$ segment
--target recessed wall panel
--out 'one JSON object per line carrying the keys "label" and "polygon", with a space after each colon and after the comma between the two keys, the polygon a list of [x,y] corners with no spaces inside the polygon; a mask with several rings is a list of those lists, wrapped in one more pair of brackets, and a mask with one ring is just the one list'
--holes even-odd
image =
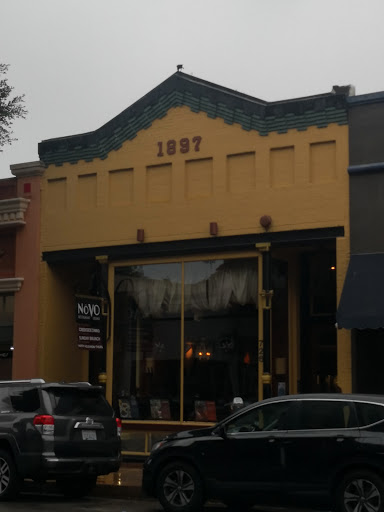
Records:
{"label": "recessed wall panel", "polygon": [[67,183],[66,178],[60,178],[58,179],[52,179],[48,180],[47,193],[47,207],[50,212],[66,210],[67,206]]}
{"label": "recessed wall panel", "polygon": [[185,188],[185,195],[187,199],[191,199],[206,198],[212,195],[213,180],[212,176],[213,172],[213,158],[208,158],[206,159],[191,160],[186,162],[185,173],[186,171]]}
{"label": "recessed wall panel", "polygon": [[79,175],[78,178],[78,197],[77,195],[78,208],[82,210],[87,210],[91,209],[96,208],[97,202],[97,174],[87,174],[85,175]]}
{"label": "recessed wall panel", "polygon": [[241,153],[243,154],[227,155],[227,191],[236,193],[246,191],[255,186],[255,153],[253,152]]}
{"label": "recessed wall panel", "polygon": [[336,141],[328,141],[326,142],[314,143],[310,144],[310,181],[316,184],[333,182],[336,178]]}
{"label": "recessed wall panel", "polygon": [[163,164],[165,165],[148,166],[146,169],[147,193],[147,201],[151,203],[164,202],[169,202],[172,197],[172,164]]}
{"label": "recessed wall panel", "polygon": [[294,181],[294,146],[287,147],[273,148],[270,151],[270,183],[272,187],[283,187],[293,185]]}
{"label": "recessed wall panel", "polygon": [[131,204],[133,201],[133,169],[122,169],[120,170],[114,170],[109,172],[109,202],[110,206],[123,206]]}

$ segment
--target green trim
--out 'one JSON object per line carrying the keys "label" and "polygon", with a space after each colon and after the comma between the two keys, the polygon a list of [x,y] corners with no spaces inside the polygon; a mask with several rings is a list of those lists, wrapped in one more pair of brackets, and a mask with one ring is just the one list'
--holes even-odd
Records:
{"label": "green trim", "polygon": [[[134,139],[141,130],[149,128],[155,120],[163,118],[170,109],[185,106],[189,107],[194,113],[205,112],[210,119],[221,118],[228,125],[239,124],[246,131],[254,130],[266,137],[270,132],[285,133],[290,129],[305,130],[312,125],[322,129],[333,122],[343,126],[348,123],[346,101],[340,101],[340,97],[331,94],[320,97],[312,97],[299,99],[292,102],[282,102],[275,108],[273,103],[269,104],[253,98],[219,87],[216,93],[212,89],[211,84],[196,79],[194,84],[187,86],[182,82],[187,80],[188,75],[179,74],[171,77],[141,100],[95,132],[45,141],[39,144],[40,159],[47,165],[61,165],[65,162],[75,164],[82,159],[90,163],[94,158],[106,159],[111,151],[119,149],[125,141]],[[165,89],[170,89],[170,84],[174,88],[167,94],[159,94]],[[267,115],[277,111],[283,115]],[[163,87],[169,80],[168,88]],[[336,106],[328,106],[332,102]]]}

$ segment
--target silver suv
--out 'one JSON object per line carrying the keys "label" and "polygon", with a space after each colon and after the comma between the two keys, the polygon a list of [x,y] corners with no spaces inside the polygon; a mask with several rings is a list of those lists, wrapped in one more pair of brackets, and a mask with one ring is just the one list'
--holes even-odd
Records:
{"label": "silver suv", "polygon": [[22,381],[0,381],[0,501],[12,498],[18,493],[24,479],[31,479],[38,482],[49,480],[56,480],[57,485],[64,494],[71,497],[80,497],[88,494],[95,484],[98,475],[104,475],[118,470],[121,460],[120,441],[121,423],[105,398],[101,387],[92,386],[88,383],[46,383],[42,378]]}

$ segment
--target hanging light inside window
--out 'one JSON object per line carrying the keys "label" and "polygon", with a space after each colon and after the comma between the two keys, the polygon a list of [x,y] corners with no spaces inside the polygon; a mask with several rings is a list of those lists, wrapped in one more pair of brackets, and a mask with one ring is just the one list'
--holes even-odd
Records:
{"label": "hanging light inside window", "polygon": [[201,360],[206,359],[210,359],[212,355],[212,351],[209,345],[204,342],[200,342],[202,343],[199,343],[196,350],[196,354],[197,358]]}

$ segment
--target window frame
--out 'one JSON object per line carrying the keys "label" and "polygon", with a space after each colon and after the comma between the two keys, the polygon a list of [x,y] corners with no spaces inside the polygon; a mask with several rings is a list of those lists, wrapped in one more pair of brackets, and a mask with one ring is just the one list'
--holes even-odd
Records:
{"label": "window frame", "polygon": [[[254,404],[245,410],[240,410],[236,416],[226,419],[220,423],[220,428],[223,429],[227,436],[231,436],[255,434],[263,435],[268,434],[278,434],[284,432],[291,431],[295,425],[295,417],[297,414],[297,399],[285,399],[270,401],[272,402]],[[235,421],[241,417],[251,413],[251,412],[257,414],[257,410],[279,404],[288,404],[290,405],[285,422],[284,428],[280,429],[264,430],[257,430],[228,432],[228,427],[231,422]]]}
{"label": "window frame", "polygon": [[377,402],[365,400],[356,400],[355,403],[356,414],[359,427],[359,428],[364,429],[366,429],[384,422],[384,418],[375,422],[367,424],[365,424],[362,420],[361,412],[359,410],[359,406],[358,408],[357,404],[364,405],[372,405],[380,407],[382,407],[384,411],[384,403]]}
{"label": "window frame", "polygon": [[[238,252],[234,252],[198,254],[188,256],[182,255],[164,258],[147,258],[128,260],[130,261],[122,260],[111,263],[110,267],[111,271],[108,280],[108,288],[110,292],[112,308],[114,312],[116,282],[115,277],[119,268],[136,266],[161,265],[175,263],[182,265],[182,288],[183,302],[180,317],[180,355],[185,354],[185,341],[184,337],[185,317],[184,304],[185,264],[197,262],[224,260],[245,260],[249,259],[253,260],[258,273],[260,270],[260,253],[252,251]],[[123,424],[161,424],[198,425],[204,426],[215,425],[215,421],[200,422],[200,421],[186,419],[184,416],[184,382],[185,378],[184,373],[185,356],[180,358],[180,415],[178,419],[160,421],[152,419],[124,419]],[[106,386],[106,395],[111,404],[115,397],[115,391],[113,388],[114,344],[114,329],[115,317],[112,320],[112,332],[111,341],[107,347],[107,370],[108,378]],[[257,333],[254,338],[257,339]]]}
{"label": "window frame", "polygon": [[[304,398],[299,397],[298,400],[298,407],[296,419],[297,421],[295,430],[299,432],[327,432],[345,430],[355,430],[359,428],[359,424],[354,400],[349,398],[311,398]],[[340,427],[336,426],[327,428],[300,428],[302,424],[303,406],[303,402],[329,402],[346,403],[350,404],[354,417],[355,421],[355,425],[350,427]]]}

